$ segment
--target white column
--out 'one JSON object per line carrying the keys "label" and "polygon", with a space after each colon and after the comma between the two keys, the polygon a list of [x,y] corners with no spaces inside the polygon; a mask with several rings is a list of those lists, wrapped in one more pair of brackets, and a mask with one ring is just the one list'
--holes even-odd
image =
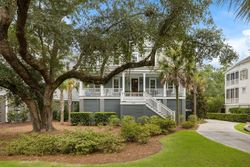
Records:
{"label": "white column", "polygon": [[163,91],[163,96],[166,97],[166,82],[164,82]]}
{"label": "white column", "polygon": [[125,90],[125,72],[123,72],[122,75],[122,91],[124,94]]}
{"label": "white column", "polygon": [[79,96],[83,96],[83,85],[82,81],[80,81],[79,90]]}
{"label": "white column", "polygon": [[143,92],[146,92],[146,73],[143,73]]}
{"label": "white column", "polygon": [[100,90],[101,96],[104,96],[104,87],[102,83],[100,86]]}

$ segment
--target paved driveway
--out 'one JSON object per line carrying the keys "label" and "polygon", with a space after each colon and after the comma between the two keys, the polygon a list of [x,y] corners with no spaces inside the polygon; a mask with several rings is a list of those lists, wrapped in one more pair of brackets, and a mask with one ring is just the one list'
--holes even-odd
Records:
{"label": "paved driveway", "polygon": [[234,129],[234,125],[238,124],[237,123],[224,121],[214,120],[207,120],[206,119],[207,123],[201,124],[198,129],[197,132],[206,137],[210,139],[228,146],[244,151],[250,153],[250,135],[239,132]]}

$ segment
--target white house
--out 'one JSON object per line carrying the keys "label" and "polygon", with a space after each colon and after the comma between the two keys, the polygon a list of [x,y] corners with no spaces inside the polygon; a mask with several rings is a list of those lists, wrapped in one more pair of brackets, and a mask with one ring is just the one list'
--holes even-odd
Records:
{"label": "white house", "polygon": [[225,102],[226,112],[228,113],[230,108],[242,107],[243,108],[250,107],[250,80],[249,76],[250,64],[250,56],[237,63],[233,66],[229,68],[228,69],[225,74]]}

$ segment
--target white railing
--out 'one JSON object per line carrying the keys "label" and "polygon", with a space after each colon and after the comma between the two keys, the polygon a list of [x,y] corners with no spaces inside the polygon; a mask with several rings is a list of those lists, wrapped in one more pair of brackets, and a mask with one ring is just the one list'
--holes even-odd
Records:
{"label": "white railing", "polygon": [[87,88],[83,89],[82,93],[83,91],[83,96],[88,96],[93,97],[91,96],[96,97],[101,96],[101,93],[100,88]]}
{"label": "white railing", "polygon": [[239,103],[239,98],[232,98],[230,99],[226,99],[226,103],[229,104],[235,104]]}
{"label": "white railing", "polygon": [[119,97],[121,94],[122,89],[118,88],[104,88],[103,95],[101,96],[115,97]]}
{"label": "white railing", "polygon": [[165,118],[169,117],[174,120],[175,120],[175,112],[163,104],[159,101],[152,97],[152,96],[145,92],[144,95],[145,100],[146,98],[146,105],[159,115]]}
{"label": "white railing", "polygon": [[[146,89],[146,92],[150,95],[154,97],[163,97],[164,95],[164,89],[160,88],[158,89]],[[166,90],[166,97],[174,97],[176,96],[175,89],[170,89]],[[179,91],[179,97],[185,97],[185,92],[183,88],[182,87]]]}
{"label": "white railing", "polygon": [[232,80],[228,80],[226,81],[226,85],[229,86],[234,85],[239,83],[239,79],[236,79]]}

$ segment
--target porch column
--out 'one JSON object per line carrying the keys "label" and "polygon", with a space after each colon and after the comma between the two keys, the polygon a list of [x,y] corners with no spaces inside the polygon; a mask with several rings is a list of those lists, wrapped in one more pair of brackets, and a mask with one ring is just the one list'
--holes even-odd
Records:
{"label": "porch column", "polygon": [[82,81],[80,81],[79,90],[79,96],[83,96],[83,85]]}
{"label": "porch column", "polygon": [[163,91],[163,96],[166,97],[166,82],[164,82]]}
{"label": "porch column", "polygon": [[122,91],[124,94],[125,90],[125,72],[122,72]]}
{"label": "porch column", "polygon": [[143,73],[143,92],[146,92],[146,73]]}
{"label": "porch column", "polygon": [[101,96],[104,96],[104,87],[102,83],[100,86],[100,92]]}

